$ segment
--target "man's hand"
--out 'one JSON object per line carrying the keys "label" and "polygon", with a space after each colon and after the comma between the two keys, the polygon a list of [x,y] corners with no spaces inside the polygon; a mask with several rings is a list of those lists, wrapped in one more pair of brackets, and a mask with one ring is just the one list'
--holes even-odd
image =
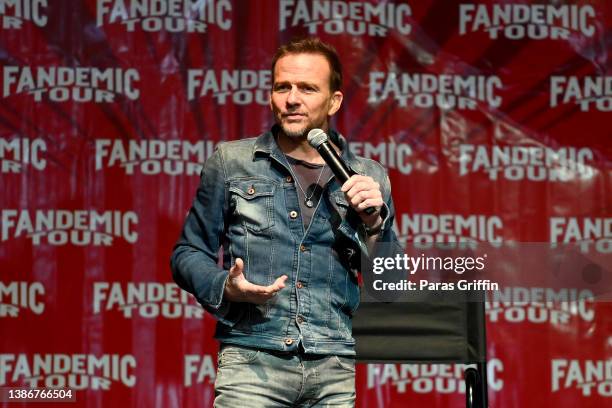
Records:
{"label": "man's hand", "polygon": [[[382,194],[380,190],[380,185],[370,177],[359,175],[353,175],[344,183],[341,189],[345,194],[349,203],[357,212],[366,226],[370,228],[376,228],[382,220],[380,216],[380,210],[383,204]],[[369,215],[363,211],[369,207],[373,207],[377,210],[373,214]]]}
{"label": "man's hand", "polygon": [[244,266],[242,258],[237,258],[235,264],[229,271],[229,277],[225,285],[224,296],[226,300],[237,302],[245,302],[257,304],[263,304],[276,295],[276,293],[285,287],[285,282],[288,277],[284,275],[276,279],[274,283],[268,286],[264,286],[256,285],[247,281],[243,273]]}

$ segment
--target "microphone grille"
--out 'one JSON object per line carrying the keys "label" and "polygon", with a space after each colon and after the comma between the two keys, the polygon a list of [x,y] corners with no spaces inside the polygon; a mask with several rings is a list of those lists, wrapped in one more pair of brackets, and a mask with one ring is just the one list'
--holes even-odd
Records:
{"label": "microphone grille", "polygon": [[316,128],[309,131],[308,136],[307,134],[307,139],[310,145],[316,149],[317,148],[323,143],[327,141],[328,137],[325,132],[321,129]]}

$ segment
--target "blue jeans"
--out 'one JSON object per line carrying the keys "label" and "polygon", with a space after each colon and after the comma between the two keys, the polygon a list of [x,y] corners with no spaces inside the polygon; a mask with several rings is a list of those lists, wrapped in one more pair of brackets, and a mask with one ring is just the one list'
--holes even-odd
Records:
{"label": "blue jeans", "polygon": [[355,365],[354,358],[334,355],[328,356],[310,355],[260,350],[230,345],[223,345],[219,353],[218,368],[215,386],[215,395],[214,408],[246,408],[285,407],[354,407],[355,399]]}

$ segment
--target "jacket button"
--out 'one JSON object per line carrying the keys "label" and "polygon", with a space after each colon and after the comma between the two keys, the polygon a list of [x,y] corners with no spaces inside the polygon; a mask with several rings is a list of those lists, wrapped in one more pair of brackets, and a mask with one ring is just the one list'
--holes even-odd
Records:
{"label": "jacket button", "polygon": [[302,244],[301,246],[300,244],[300,251],[303,252],[307,251],[307,247],[306,246]]}
{"label": "jacket button", "polygon": [[298,281],[296,285],[297,288],[299,289],[303,288],[304,285],[303,285],[301,281]]}
{"label": "jacket button", "polygon": [[291,176],[287,176],[285,179],[285,180],[287,183],[291,183],[293,180]]}
{"label": "jacket button", "polygon": [[291,345],[293,343],[293,339],[289,338],[286,338],[284,341],[285,344],[287,345]]}
{"label": "jacket button", "polygon": [[247,191],[247,192],[249,195],[253,195],[255,193],[255,189],[252,187],[250,187]]}
{"label": "jacket button", "polygon": [[298,324],[302,324],[304,322],[304,318],[301,316],[297,316],[296,320]]}
{"label": "jacket button", "polygon": [[298,215],[297,211],[290,211],[289,215],[291,219],[292,218],[293,219],[297,218]]}

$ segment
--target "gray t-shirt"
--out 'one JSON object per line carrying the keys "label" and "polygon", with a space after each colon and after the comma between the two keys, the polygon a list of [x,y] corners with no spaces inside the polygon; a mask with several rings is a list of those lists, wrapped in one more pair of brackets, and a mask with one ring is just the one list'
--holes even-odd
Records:
{"label": "gray t-shirt", "polygon": [[[303,161],[286,155],[288,161],[292,168],[294,177],[297,177],[296,184],[304,229],[307,230],[315,210],[318,204],[325,186],[329,180],[332,174],[330,169],[327,165],[319,164],[315,164]],[[307,205],[308,202],[312,205]]]}

